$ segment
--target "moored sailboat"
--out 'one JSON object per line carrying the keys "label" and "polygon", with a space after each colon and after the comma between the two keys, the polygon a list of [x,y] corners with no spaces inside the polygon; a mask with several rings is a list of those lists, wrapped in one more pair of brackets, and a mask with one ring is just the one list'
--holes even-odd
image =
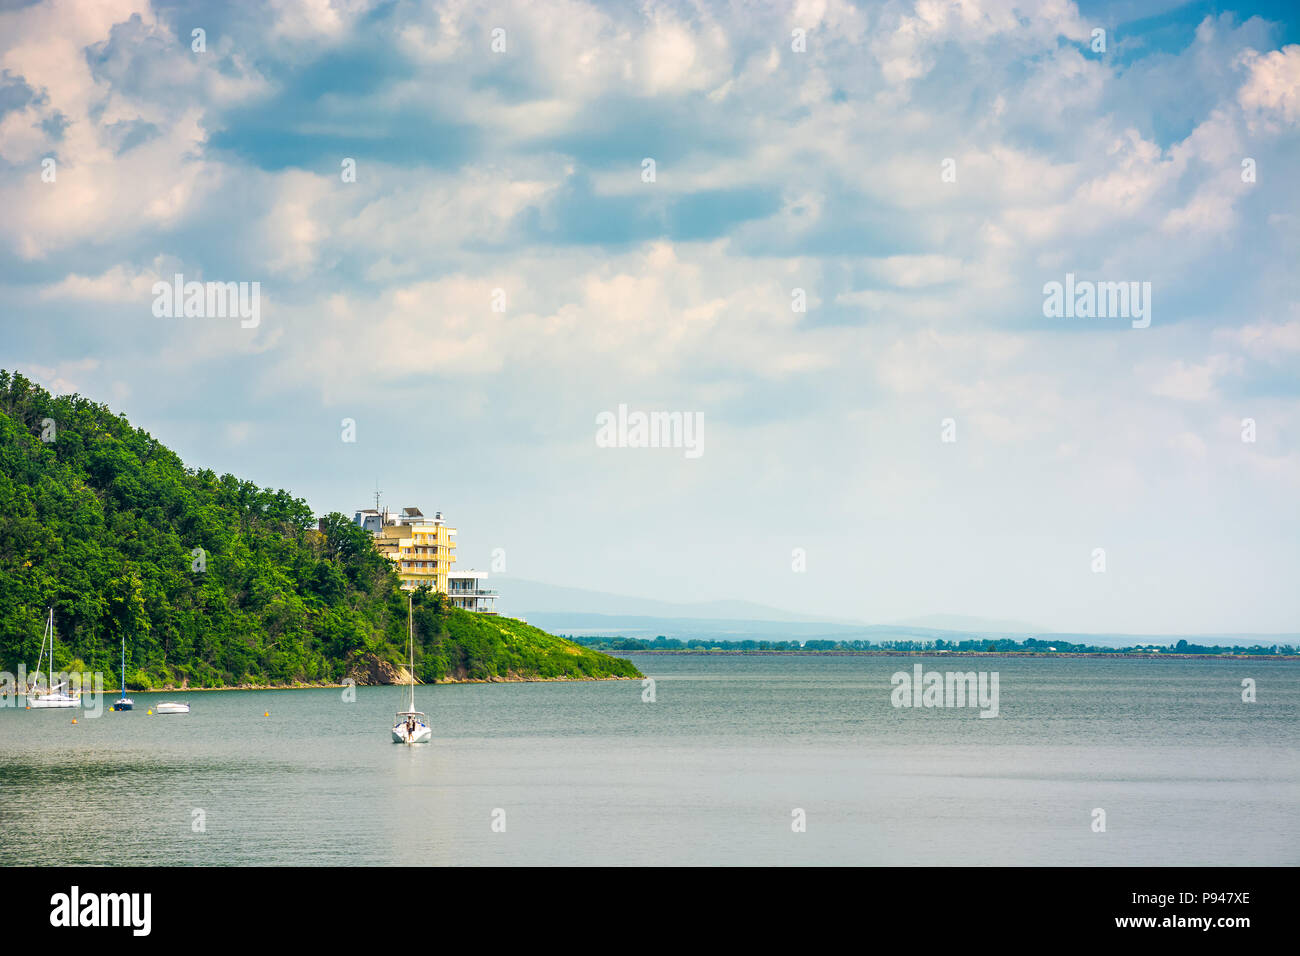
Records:
{"label": "moored sailboat", "polygon": [[392,730],[392,736],[395,743],[415,744],[429,742],[431,738],[431,730],[426,715],[415,710],[414,695],[414,686],[415,682],[413,656],[413,614],[410,594],[408,597],[408,686],[405,710],[398,712]]}
{"label": "moored sailboat", "polygon": [[[70,694],[62,692],[62,688],[66,687],[68,682],[64,680],[57,685],[52,685],[53,675],[53,656],[54,644],[53,621],[53,611],[50,607],[46,628],[43,634],[41,648],[36,669],[33,673],[33,684],[26,690],[27,705],[28,709],[73,708],[81,706],[80,694]],[[41,692],[39,688],[40,667],[44,659],[47,642],[49,647],[49,659],[50,677],[46,680],[47,688],[45,692]]]}
{"label": "moored sailboat", "polygon": [[122,641],[121,674],[121,698],[112,705],[113,711],[128,711],[133,709],[133,701],[126,696],[125,677],[125,645],[123,636]]}

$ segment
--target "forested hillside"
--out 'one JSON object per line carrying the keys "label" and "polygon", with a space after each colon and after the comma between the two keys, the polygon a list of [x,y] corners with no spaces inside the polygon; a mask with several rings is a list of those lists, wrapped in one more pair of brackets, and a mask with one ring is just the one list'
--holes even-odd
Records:
{"label": "forested hillside", "polygon": [[[117,673],[121,638],[126,638],[128,685],[141,689],[187,682],[192,686],[336,682],[361,661],[404,663],[408,603],[389,561],[374,548],[370,536],[336,513],[318,530],[310,507],[292,494],[207,470],[190,469],[163,444],[104,406],[74,395],[55,397],[19,374],[0,371],[0,669],[15,672],[20,661],[33,668],[48,607],[54,607],[58,648],[56,669]],[[576,645],[507,619],[493,620],[446,607],[441,596],[422,590],[415,597],[417,675],[423,680],[459,678],[639,676],[630,663]]]}

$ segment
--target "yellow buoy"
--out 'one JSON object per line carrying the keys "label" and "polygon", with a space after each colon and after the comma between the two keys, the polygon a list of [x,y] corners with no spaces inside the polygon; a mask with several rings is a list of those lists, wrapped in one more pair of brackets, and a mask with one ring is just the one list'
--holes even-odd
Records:
{"label": "yellow buoy", "polygon": [[151,709],[147,711],[147,715],[153,715],[153,713]]}
{"label": "yellow buoy", "polygon": [[75,725],[77,722],[77,721],[74,717],[71,722]]}
{"label": "yellow buoy", "polygon": [[269,717],[269,711],[268,711],[264,713],[264,717]]}

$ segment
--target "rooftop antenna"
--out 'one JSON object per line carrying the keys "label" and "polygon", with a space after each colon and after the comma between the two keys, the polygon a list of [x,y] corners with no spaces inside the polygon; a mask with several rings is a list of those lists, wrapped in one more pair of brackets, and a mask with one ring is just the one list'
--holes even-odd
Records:
{"label": "rooftop antenna", "polygon": [[379,511],[381,491],[378,487],[378,483],[376,479],[375,488],[375,492],[376,512]]}

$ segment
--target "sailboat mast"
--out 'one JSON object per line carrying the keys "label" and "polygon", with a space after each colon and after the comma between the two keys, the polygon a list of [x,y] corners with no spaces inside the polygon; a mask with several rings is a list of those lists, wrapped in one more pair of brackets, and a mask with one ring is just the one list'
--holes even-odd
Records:
{"label": "sailboat mast", "polygon": [[52,668],[52,608],[48,609],[47,625],[43,632],[42,641],[38,655],[38,662],[36,670],[32,678],[34,686],[39,690],[39,678],[41,666],[44,659],[45,648],[48,637],[51,646],[50,659]]}
{"label": "sailboat mast", "polygon": [[409,678],[408,707],[409,712],[414,710],[414,684],[413,661],[413,624],[412,595],[408,594],[408,674]]}

